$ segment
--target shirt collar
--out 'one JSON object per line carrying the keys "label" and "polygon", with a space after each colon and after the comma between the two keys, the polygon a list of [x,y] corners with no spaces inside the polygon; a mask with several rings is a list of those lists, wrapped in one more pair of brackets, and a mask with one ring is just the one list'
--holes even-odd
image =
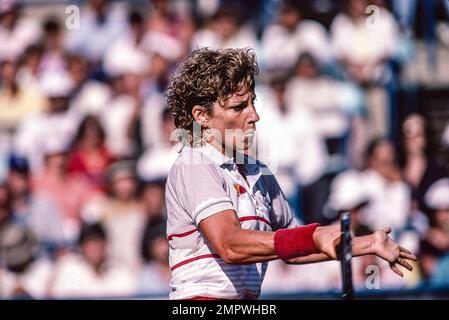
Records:
{"label": "shirt collar", "polygon": [[[206,143],[200,147],[194,148],[207,156],[207,157],[220,167],[230,169],[229,167],[236,172],[237,168],[235,159],[226,155],[221,153],[219,150],[209,143]],[[260,167],[260,163],[254,158],[246,155],[241,155],[244,159],[244,166],[247,176],[248,181],[252,188],[259,179],[262,174],[262,171]]]}
{"label": "shirt collar", "polygon": [[217,165],[220,166],[231,164],[235,164],[235,162],[234,158],[233,158],[221,153],[219,150],[212,145],[208,143],[205,143],[205,144],[199,147],[193,148],[204,154]]}

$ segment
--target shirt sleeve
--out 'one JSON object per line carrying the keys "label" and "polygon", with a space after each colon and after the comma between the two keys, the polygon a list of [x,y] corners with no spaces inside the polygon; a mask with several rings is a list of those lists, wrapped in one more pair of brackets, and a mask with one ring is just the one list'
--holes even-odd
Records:
{"label": "shirt sleeve", "polygon": [[230,191],[225,179],[217,168],[211,163],[193,164],[180,163],[176,167],[172,168],[174,181],[169,181],[177,192],[174,192],[179,199],[180,207],[190,216],[196,226],[203,220],[213,215],[226,210],[235,210],[233,204],[229,195]]}
{"label": "shirt sleeve", "polygon": [[276,179],[273,174],[263,175],[264,181],[271,199],[272,210],[270,219],[272,223],[273,231],[280,229],[289,228],[293,228],[301,225],[300,221],[295,217]]}

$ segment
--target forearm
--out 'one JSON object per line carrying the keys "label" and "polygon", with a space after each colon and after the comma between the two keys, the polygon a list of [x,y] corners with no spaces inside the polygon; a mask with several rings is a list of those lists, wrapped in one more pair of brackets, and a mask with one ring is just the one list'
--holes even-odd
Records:
{"label": "forearm", "polygon": [[292,259],[286,260],[284,261],[288,264],[294,264],[298,265],[305,264],[322,262],[334,260],[327,255],[323,253],[317,253],[315,254],[311,254],[306,256],[294,258]]}
{"label": "forearm", "polygon": [[265,262],[271,261],[279,258],[276,252],[274,244],[274,232],[267,232],[250,230],[238,229],[228,236],[225,243],[226,253],[226,260],[231,263],[246,264]]}
{"label": "forearm", "polygon": [[374,254],[375,254],[374,247],[374,239],[372,234],[366,236],[354,237],[352,241],[352,254],[354,257],[367,255]]}
{"label": "forearm", "polygon": [[[275,232],[266,232],[238,229],[228,235],[225,247],[229,249],[226,253],[226,256],[237,263],[247,263],[264,262],[276,259],[282,259],[286,261],[293,258],[310,256],[310,255],[319,253],[313,240],[313,233],[317,226],[316,224],[290,229],[282,229]],[[312,257],[311,262],[318,257]]]}
{"label": "forearm", "polygon": [[270,232],[242,229],[234,211],[226,210],[202,221],[199,225],[199,228],[206,239],[225,262],[231,264],[247,264],[272,261],[271,260],[280,259],[286,260],[297,257],[304,256],[319,252],[316,247],[312,236],[319,225],[315,224],[289,229],[281,229],[274,232]]}
{"label": "forearm", "polygon": [[[354,257],[372,254],[375,254],[373,247],[373,242],[374,240],[372,235],[368,235],[366,236],[356,237],[352,239],[352,253]],[[287,260],[286,263],[291,264],[304,264],[322,262],[328,261],[335,260],[328,255],[324,253],[318,253],[302,257],[299,257]]]}

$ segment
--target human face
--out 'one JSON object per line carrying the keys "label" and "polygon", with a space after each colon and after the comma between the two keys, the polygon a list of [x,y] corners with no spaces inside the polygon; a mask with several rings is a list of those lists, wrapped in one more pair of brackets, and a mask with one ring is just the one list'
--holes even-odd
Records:
{"label": "human face", "polygon": [[250,90],[243,88],[221,104],[218,101],[213,104],[208,121],[213,137],[213,144],[221,149],[223,153],[230,151],[241,151],[248,150],[252,145],[256,127],[256,122],[260,119],[255,109],[254,104],[255,94]]}
{"label": "human face", "polygon": [[90,264],[94,266],[94,268],[99,268],[103,262],[106,258],[106,241],[99,237],[93,237],[93,238],[86,240],[81,246],[82,253],[85,258]]}
{"label": "human face", "polygon": [[407,153],[417,155],[422,154],[425,150],[427,143],[425,132],[425,119],[418,115],[412,115],[405,120],[403,126],[404,145]]}
{"label": "human face", "polygon": [[164,237],[159,237],[151,241],[149,251],[150,249],[151,256],[157,261],[166,264],[168,264],[168,259],[169,247],[167,239]]}
{"label": "human face", "polygon": [[137,187],[137,183],[135,178],[130,176],[131,177],[123,177],[114,179],[112,183],[112,191],[116,199],[120,200],[121,201],[129,201],[133,199],[134,199],[136,192]]}
{"label": "human face", "polygon": [[372,156],[371,161],[371,167],[375,169],[381,169],[385,167],[390,167],[395,165],[395,153],[394,146],[388,141],[382,141],[376,148]]}

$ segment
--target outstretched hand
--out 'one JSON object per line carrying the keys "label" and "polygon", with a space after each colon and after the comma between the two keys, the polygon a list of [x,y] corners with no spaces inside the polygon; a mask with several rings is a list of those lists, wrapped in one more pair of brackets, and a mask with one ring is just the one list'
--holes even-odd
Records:
{"label": "outstretched hand", "polygon": [[373,250],[376,255],[390,263],[389,264],[391,269],[397,274],[403,278],[403,274],[398,267],[399,265],[404,267],[412,272],[413,268],[407,260],[411,260],[416,261],[417,257],[408,250],[400,246],[395,242],[388,236],[392,231],[390,227],[387,227],[382,230],[376,231],[373,235]]}
{"label": "outstretched hand", "polygon": [[[417,257],[408,250],[400,246],[388,236],[392,231],[390,227],[386,227],[385,229],[379,230],[368,236],[356,237],[352,239],[352,248],[353,256],[358,256],[374,254],[387,261],[394,272],[403,278],[403,272],[399,269],[399,265],[404,267],[411,272],[413,269],[412,265],[407,260],[417,261]],[[341,230],[339,226],[335,225],[331,226],[322,226],[317,228],[314,233],[313,236],[316,247],[330,259],[338,259],[338,247],[341,241]]]}

